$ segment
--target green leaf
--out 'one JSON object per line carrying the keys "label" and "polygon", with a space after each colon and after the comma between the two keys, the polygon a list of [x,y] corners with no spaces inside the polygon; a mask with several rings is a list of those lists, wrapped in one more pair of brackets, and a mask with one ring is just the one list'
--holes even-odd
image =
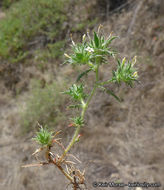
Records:
{"label": "green leaf", "polygon": [[89,73],[92,69],[91,68],[83,72],[77,77],[76,82],[79,82],[81,78]]}
{"label": "green leaf", "polygon": [[78,110],[81,106],[81,104],[77,104],[75,105],[71,105],[67,107],[70,108],[76,108],[74,109],[78,108]]}
{"label": "green leaf", "polygon": [[85,98],[84,99],[88,96],[84,93],[84,86],[82,84],[80,85],[73,84],[69,89],[69,90],[61,93],[66,94],[67,94],[71,96],[74,100],[81,100],[81,98]]}
{"label": "green leaf", "polygon": [[106,43],[106,48],[115,38],[116,40],[117,36],[112,36],[114,37],[109,38]]}
{"label": "green leaf", "polygon": [[52,134],[52,132],[49,132],[47,128],[45,128],[41,127],[39,132],[37,132],[36,137],[32,139],[34,140],[39,143],[39,144],[43,146],[46,145],[48,145],[46,146],[50,145],[53,137]]}
{"label": "green leaf", "polygon": [[121,66],[121,62],[118,58],[117,60],[118,66]]}
{"label": "green leaf", "polygon": [[108,89],[106,89],[106,93],[113,96],[117,101],[122,102],[122,101],[118,96],[114,94],[114,92]]}
{"label": "green leaf", "polygon": [[73,120],[73,121],[76,126],[80,126],[78,125],[83,126],[84,125],[84,121],[81,116],[80,116],[70,119]]}
{"label": "green leaf", "polygon": [[94,33],[94,42],[96,47],[98,48],[99,46],[99,39],[95,31]]}
{"label": "green leaf", "polygon": [[122,101],[118,96],[114,94],[114,92],[101,86],[98,87],[100,88],[108,94],[113,96],[117,101],[122,102]]}

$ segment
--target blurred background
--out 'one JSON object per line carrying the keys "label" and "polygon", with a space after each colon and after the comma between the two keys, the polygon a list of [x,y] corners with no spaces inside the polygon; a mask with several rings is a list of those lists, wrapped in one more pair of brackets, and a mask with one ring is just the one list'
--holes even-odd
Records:
{"label": "blurred background", "polygon": [[[53,165],[41,167],[21,168],[23,165],[37,162],[32,154],[38,146],[31,140],[38,128],[37,121],[43,126],[47,125],[52,131],[63,130],[61,135],[63,144],[67,145],[74,130],[67,127],[70,122],[67,118],[77,114],[66,107],[71,103],[68,97],[60,93],[72,85],[81,70],[80,66],[73,68],[69,65],[61,65],[64,61],[64,52],[70,53],[70,33],[76,43],[80,41],[83,34],[89,31],[97,31],[99,25],[103,24],[102,33],[107,37],[111,32],[120,37],[111,44],[119,53],[120,58],[126,57],[130,59],[137,55],[137,65],[140,84],[136,84],[134,89],[124,86],[119,88],[112,84],[110,88],[124,100],[120,104],[112,97],[98,91],[92,101],[86,115],[87,124],[82,130],[83,135],[78,144],[70,151],[83,162],[78,167],[86,170],[86,184],[89,190],[96,189],[91,185],[95,181],[109,182],[114,181],[127,183],[132,182],[160,182],[163,186],[164,172],[164,58],[164,0],[158,0],[45,0],[0,0],[0,7],[0,190],[65,190],[68,182]],[[109,60],[110,64],[103,66],[100,71],[101,80],[108,79],[112,70],[116,67],[114,60]],[[89,74],[87,79],[88,90],[92,85],[94,75]],[[164,186],[161,187],[152,189],[164,190]],[[125,187],[119,189],[129,189]],[[128,188],[134,190],[138,188]]]}

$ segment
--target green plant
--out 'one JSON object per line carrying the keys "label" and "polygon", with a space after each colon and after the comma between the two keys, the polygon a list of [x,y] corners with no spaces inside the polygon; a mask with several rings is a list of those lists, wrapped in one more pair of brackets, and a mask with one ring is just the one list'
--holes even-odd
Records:
{"label": "green plant", "polygon": [[94,25],[98,22],[98,18],[94,18],[96,19],[88,20],[83,20],[79,23],[77,23],[74,27],[73,26],[71,30],[72,32],[76,32],[80,31],[80,32],[85,30],[85,28],[90,28],[94,27]]}
{"label": "green plant", "polygon": [[[63,32],[63,22],[67,20],[65,12],[65,8],[69,1],[63,0],[46,0],[48,1],[42,0],[22,0],[14,4],[8,9],[5,18],[1,20],[0,25],[0,57],[3,59],[8,60],[12,62],[17,62],[25,58],[30,52],[30,55],[32,51],[27,51],[35,47],[39,44],[39,47],[49,43],[57,42],[59,34],[61,34],[61,29]],[[11,2],[6,0],[5,2]],[[59,43],[58,46],[62,46]],[[53,47],[56,48],[58,47]],[[54,48],[49,48],[52,49]]]}
{"label": "green plant", "polygon": [[42,146],[47,145],[51,145],[51,142],[53,138],[52,133],[53,132],[49,132],[47,128],[45,128],[41,127],[39,132],[37,132],[36,137],[32,139],[34,140]]}
{"label": "green plant", "polygon": [[54,58],[61,59],[63,54],[62,53],[65,46],[65,40],[61,40],[63,41],[58,41],[54,43],[49,43],[46,48],[37,50],[35,52],[35,60],[40,63],[37,63],[38,68],[42,69],[43,68],[47,65],[48,65],[48,63],[47,61],[51,62],[50,61]]}
{"label": "green plant", "polygon": [[119,86],[121,82],[123,82],[127,84],[132,87],[133,85],[133,81],[137,81],[136,80],[138,77],[137,72],[133,66],[136,62],[136,57],[133,58],[135,59],[131,62],[128,61],[126,64],[126,60],[125,57],[122,61],[122,63],[119,59],[118,62],[118,66],[116,71],[113,71],[113,76],[111,81],[113,81],[119,84]]}
{"label": "green plant", "polygon": [[[66,91],[63,93],[69,95],[73,99],[76,104],[71,106],[71,108],[80,108],[81,112],[77,116],[72,119],[73,123],[68,126],[76,128],[71,140],[66,148],[59,142],[55,140],[60,147],[62,148],[63,152],[60,156],[51,152],[51,148],[53,145],[53,143],[49,144],[48,140],[46,146],[47,147],[48,157],[47,162],[40,164],[47,164],[52,163],[60,169],[63,174],[67,177],[72,185],[74,190],[79,189],[82,184],[84,184],[84,172],[82,172],[75,167],[75,163],[67,160],[70,154],[68,153],[75,143],[79,141],[80,136],[80,129],[84,126],[85,122],[85,115],[89,105],[97,89],[99,88],[108,93],[118,100],[120,101],[119,97],[117,97],[113,91],[107,89],[103,86],[109,84],[113,82],[119,85],[123,82],[127,85],[132,87],[135,81],[137,81],[138,77],[136,69],[133,67],[136,62],[136,57],[131,61],[126,61],[125,57],[122,61],[117,60],[117,67],[113,74],[112,78],[106,81],[101,81],[99,77],[99,71],[102,64],[108,64],[108,57],[111,56],[115,58],[116,53],[111,47],[111,42],[117,37],[110,35],[107,39],[100,35],[98,29],[98,32],[94,32],[93,38],[91,38],[89,34],[83,36],[82,42],[76,44],[72,39],[72,47],[73,53],[69,55],[65,53],[66,59],[65,63],[73,65],[84,65],[88,66],[88,69],[80,74],[77,81],[79,82],[83,76],[91,72],[95,72],[95,80],[93,83],[93,87],[87,95],[84,91],[84,84],[74,84]],[[41,132],[43,137],[43,130],[42,127],[39,133],[39,135]]]}
{"label": "green plant", "polygon": [[14,3],[20,0],[2,0],[2,7],[7,8],[8,8]]}
{"label": "green plant", "polygon": [[61,84],[60,87],[58,82],[54,82],[51,84],[47,84],[43,89],[41,86],[40,82],[36,81],[33,84],[32,90],[31,92],[31,96],[29,96],[26,102],[26,105],[25,109],[22,113],[22,120],[23,130],[28,132],[29,131],[36,125],[36,121],[43,125],[46,124],[51,128],[55,125],[59,124],[65,118],[65,114],[61,112],[62,108],[63,103],[64,105],[65,99],[63,96],[61,98],[60,91],[67,85],[63,83],[59,83]]}

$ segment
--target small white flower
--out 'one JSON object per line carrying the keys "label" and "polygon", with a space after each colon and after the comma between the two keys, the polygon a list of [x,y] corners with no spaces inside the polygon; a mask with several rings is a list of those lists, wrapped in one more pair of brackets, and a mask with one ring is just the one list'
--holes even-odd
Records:
{"label": "small white flower", "polygon": [[90,53],[94,52],[94,49],[89,47],[88,46],[85,50],[89,52]]}

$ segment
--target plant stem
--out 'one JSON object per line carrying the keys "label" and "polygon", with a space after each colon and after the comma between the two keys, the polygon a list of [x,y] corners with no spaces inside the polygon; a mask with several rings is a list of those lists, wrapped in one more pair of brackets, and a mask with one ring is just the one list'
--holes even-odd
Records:
{"label": "plant stem", "polygon": [[[84,120],[85,114],[89,104],[97,88],[97,83],[99,79],[99,64],[97,64],[97,66],[95,70],[96,76],[96,81],[92,90],[89,97],[88,98],[86,103],[85,104],[83,100],[81,100],[83,107],[82,106],[81,116],[82,120]],[[80,126],[77,126],[77,127],[72,138],[72,139],[62,155],[60,160],[62,160],[67,153],[75,143],[78,136],[80,130],[82,126],[78,125]]]}
{"label": "plant stem", "polygon": [[67,179],[71,181],[73,184],[73,179],[68,173],[67,175],[67,171],[66,173],[63,168],[59,165],[57,165],[55,164],[61,172],[65,175]]}
{"label": "plant stem", "polygon": [[113,81],[111,80],[113,79],[106,81],[99,83],[97,84],[102,86],[104,86],[102,85],[108,84]]}
{"label": "plant stem", "polygon": [[50,153],[51,146],[47,146],[47,150],[46,151],[45,156],[48,162],[49,163],[53,163],[57,168],[58,166],[58,168],[65,176],[68,180],[71,180],[69,181],[73,184],[74,183],[74,179],[72,178],[70,174],[69,174],[64,170],[60,164],[58,164],[51,158]]}

